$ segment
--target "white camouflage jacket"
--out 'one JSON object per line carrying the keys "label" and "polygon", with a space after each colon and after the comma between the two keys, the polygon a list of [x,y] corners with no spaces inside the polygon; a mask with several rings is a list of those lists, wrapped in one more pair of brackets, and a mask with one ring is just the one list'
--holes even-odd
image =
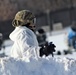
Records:
{"label": "white camouflage jacket", "polygon": [[34,32],[27,28],[28,27],[22,26],[18,26],[20,27],[16,27],[14,31],[9,35],[9,37],[14,43],[11,49],[11,57],[18,58],[22,58],[23,57],[28,58],[33,57],[38,58],[39,54],[39,48],[37,40],[35,35]]}

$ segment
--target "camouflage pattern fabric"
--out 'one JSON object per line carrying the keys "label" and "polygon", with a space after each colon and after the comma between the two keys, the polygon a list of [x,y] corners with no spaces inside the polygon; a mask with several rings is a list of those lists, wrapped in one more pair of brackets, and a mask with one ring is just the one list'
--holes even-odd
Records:
{"label": "camouflage pattern fabric", "polygon": [[15,27],[27,24],[28,23],[33,23],[33,21],[35,17],[29,10],[21,10],[23,11],[19,11],[15,16],[14,20],[12,21],[12,25]]}

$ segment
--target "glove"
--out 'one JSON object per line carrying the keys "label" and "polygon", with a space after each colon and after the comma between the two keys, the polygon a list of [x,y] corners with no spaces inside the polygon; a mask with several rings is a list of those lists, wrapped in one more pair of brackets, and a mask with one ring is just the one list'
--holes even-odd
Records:
{"label": "glove", "polygon": [[55,53],[55,48],[56,46],[51,42],[49,43],[47,42],[43,45],[41,45],[40,52],[40,57],[44,56],[43,55],[47,56],[51,54],[52,54],[52,58],[54,56],[53,53],[54,51]]}

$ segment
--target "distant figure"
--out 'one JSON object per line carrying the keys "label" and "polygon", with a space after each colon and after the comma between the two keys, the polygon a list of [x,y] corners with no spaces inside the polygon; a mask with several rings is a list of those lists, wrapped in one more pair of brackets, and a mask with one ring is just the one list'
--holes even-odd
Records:
{"label": "distant figure", "polygon": [[76,49],[76,22],[73,22],[69,31],[68,36],[68,45],[74,47],[72,48]]}
{"label": "distant figure", "polygon": [[39,30],[38,28],[37,34],[36,32],[37,38],[39,45],[42,45],[46,43],[46,34],[44,30],[45,29],[40,28]]}
{"label": "distant figure", "polygon": [[1,51],[3,40],[3,36],[1,32],[0,34],[0,49]]}
{"label": "distant figure", "polygon": [[41,28],[37,30],[39,31],[36,32],[38,42],[40,47],[41,47],[39,51],[40,51],[39,54],[40,52],[40,57],[44,56],[42,55],[49,56],[51,54],[53,58],[53,55],[54,57],[53,52],[57,51],[55,49],[56,46],[51,42],[47,42],[46,39],[47,37],[45,32],[44,29]]}

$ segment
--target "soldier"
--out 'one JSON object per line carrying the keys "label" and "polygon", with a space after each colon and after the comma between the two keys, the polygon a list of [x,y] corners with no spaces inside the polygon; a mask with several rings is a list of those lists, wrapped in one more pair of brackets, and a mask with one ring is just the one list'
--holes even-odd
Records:
{"label": "soldier", "polygon": [[35,26],[35,16],[32,14],[34,13],[32,13],[28,10],[24,10],[20,11],[16,14],[14,19],[12,23],[12,24],[15,28],[15,30],[9,35],[11,36],[9,36],[12,41],[14,41],[14,43],[11,50],[11,56],[15,58],[20,57],[18,58],[27,57],[25,58],[35,57],[36,58],[38,54],[37,50],[39,49],[38,43],[36,37],[35,32],[34,34]]}
{"label": "soldier", "polygon": [[68,37],[68,44],[69,46],[74,48],[75,50],[76,48],[76,22],[73,22],[69,30]]}
{"label": "soldier", "polygon": [[37,38],[39,45],[40,46],[46,43],[46,34],[44,30],[45,29],[39,28],[41,29],[38,29],[37,33],[36,31]]}

